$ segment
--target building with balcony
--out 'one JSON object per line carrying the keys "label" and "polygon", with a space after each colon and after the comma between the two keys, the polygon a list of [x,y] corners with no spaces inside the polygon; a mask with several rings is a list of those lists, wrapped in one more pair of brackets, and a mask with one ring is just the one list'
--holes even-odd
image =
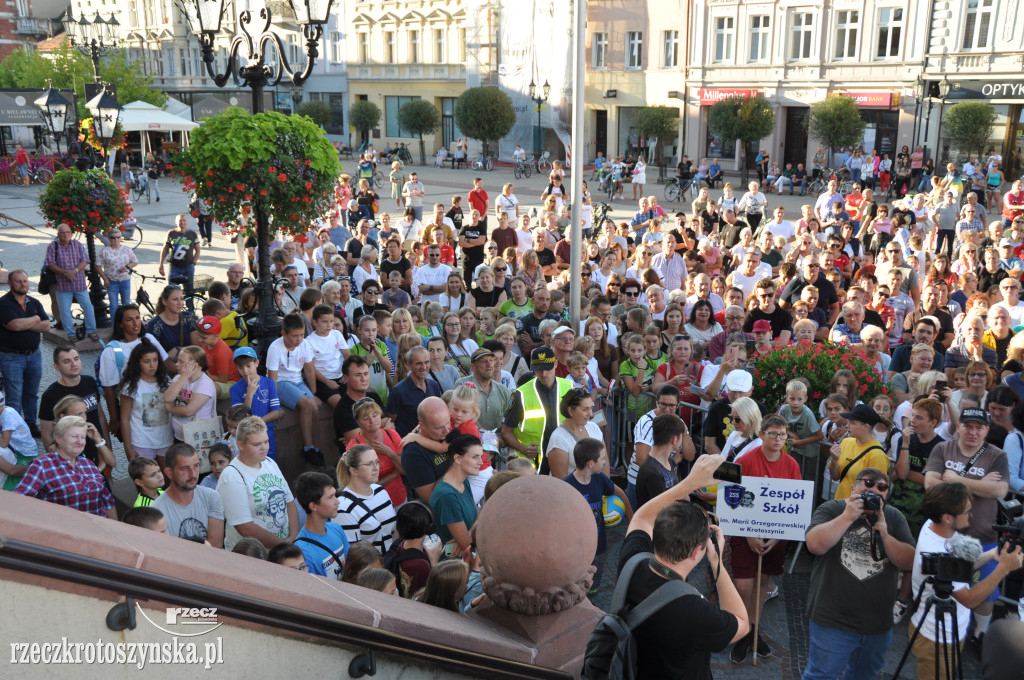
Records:
{"label": "building with balcony", "polygon": [[1009,178],[1019,177],[1024,171],[1024,15],[1020,3],[1010,0],[936,0],[927,19],[928,42],[922,79],[927,84],[929,96],[924,104],[926,136],[921,137],[930,147],[939,149],[939,158],[961,160],[962,154],[942,138],[941,117],[949,107],[960,101],[983,101],[994,105],[997,117],[990,141],[990,148],[1004,157],[1003,174]]}
{"label": "building with balcony", "polygon": [[5,3],[0,10],[0,61],[18,48],[32,49],[36,42],[53,35],[54,25],[52,18],[58,16],[63,8],[53,6],[53,0],[14,0]]}
{"label": "building with balcony", "polygon": [[867,125],[861,146],[892,154],[915,143],[921,102],[916,93],[928,43],[927,4],[900,0],[783,0],[770,3],[741,0],[705,0],[695,5],[685,82],[686,92],[685,147],[692,157],[719,157],[726,169],[736,168],[739,155],[734,141],[716,138],[707,127],[707,109],[730,94],[760,93],[776,106],[776,124],[774,132],[759,143],[783,167],[784,163],[810,163],[819,141],[809,137],[805,125],[811,104],[837,92],[853,96]]}

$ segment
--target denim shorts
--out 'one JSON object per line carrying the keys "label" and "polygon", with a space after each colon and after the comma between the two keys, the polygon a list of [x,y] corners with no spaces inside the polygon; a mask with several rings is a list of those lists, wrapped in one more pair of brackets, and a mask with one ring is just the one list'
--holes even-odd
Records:
{"label": "denim shorts", "polygon": [[299,400],[304,396],[314,399],[314,395],[309,389],[307,385],[303,382],[290,382],[280,381],[276,384],[281,405],[296,411]]}

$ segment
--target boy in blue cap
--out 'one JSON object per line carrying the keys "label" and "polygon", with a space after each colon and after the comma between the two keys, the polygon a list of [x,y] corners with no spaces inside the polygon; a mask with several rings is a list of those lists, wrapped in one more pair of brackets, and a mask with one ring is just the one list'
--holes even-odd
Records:
{"label": "boy in blue cap", "polygon": [[257,373],[259,361],[256,351],[250,347],[240,347],[234,351],[233,358],[241,379],[232,385],[229,391],[232,406],[241,404],[250,408],[252,415],[259,417],[267,424],[270,447],[268,457],[276,461],[276,451],[274,422],[282,416],[280,402],[275,383],[270,379]]}

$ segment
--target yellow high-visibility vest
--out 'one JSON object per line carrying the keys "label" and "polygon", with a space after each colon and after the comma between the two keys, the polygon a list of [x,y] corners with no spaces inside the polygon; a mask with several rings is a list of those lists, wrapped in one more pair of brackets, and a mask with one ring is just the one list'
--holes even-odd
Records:
{"label": "yellow high-visibility vest", "polygon": [[[526,446],[537,443],[538,449],[538,455],[535,464],[539,471],[545,452],[541,448],[543,435],[547,425],[547,414],[544,408],[543,402],[537,390],[537,379],[535,378],[516,389],[521,395],[523,406],[523,412],[521,420],[514,432],[517,439]],[[565,394],[572,389],[572,384],[568,379],[556,378],[557,396],[555,407],[555,414],[559,425],[564,419],[560,411],[561,401]]]}

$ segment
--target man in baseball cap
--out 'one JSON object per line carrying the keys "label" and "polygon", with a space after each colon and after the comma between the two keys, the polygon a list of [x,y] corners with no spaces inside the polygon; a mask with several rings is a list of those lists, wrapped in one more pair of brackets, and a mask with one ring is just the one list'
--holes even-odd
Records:
{"label": "man in baseball cap", "polygon": [[240,377],[231,350],[220,337],[221,323],[215,316],[203,316],[197,324],[198,338],[198,343],[207,355],[207,373],[217,385],[219,398],[225,398],[228,394],[231,384],[238,381]]}
{"label": "man in baseball cap", "polygon": [[564,418],[561,412],[561,399],[573,388],[570,380],[555,375],[556,359],[552,349],[541,345],[531,352],[530,367],[535,377],[521,385],[512,395],[502,426],[502,439],[505,444],[533,462],[542,475],[549,470],[544,456],[549,438]]}
{"label": "man in baseball cap", "polygon": [[501,427],[502,421],[507,409],[511,395],[509,389],[494,379],[496,369],[494,355],[491,350],[481,347],[474,351],[471,357],[471,375],[459,379],[456,384],[472,384],[477,391],[478,397],[479,415],[476,422],[481,430],[498,431]]}

